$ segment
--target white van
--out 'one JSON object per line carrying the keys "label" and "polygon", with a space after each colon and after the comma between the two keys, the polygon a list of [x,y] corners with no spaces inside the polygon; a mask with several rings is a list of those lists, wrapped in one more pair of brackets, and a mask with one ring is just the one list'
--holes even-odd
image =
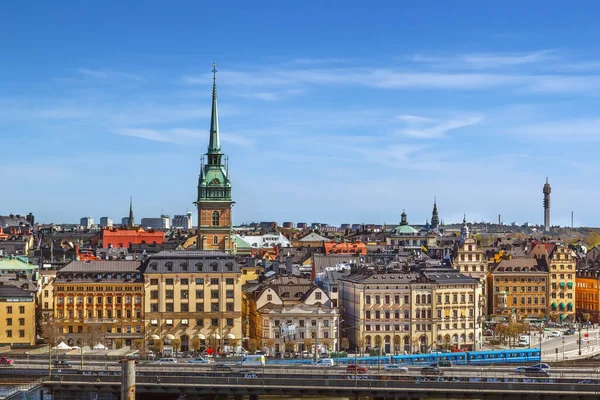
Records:
{"label": "white van", "polygon": [[177,360],[174,358],[162,358],[158,360],[154,363],[163,364],[172,364],[177,363]]}
{"label": "white van", "polygon": [[559,331],[552,331],[550,335],[550,337],[559,337],[561,336],[561,332]]}
{"label": "white van", "polygon": [[333,367],[335,364],[333,359],[329,358],[322,358],[324,359],[319,359],[317,362],[312,364],[313,365],[317,367]]}
{"label": "white van", "polygon": [[264,366],[265,364],[265,356],[263,355],[245,355],[241,363],[241,365],[246,366]]}

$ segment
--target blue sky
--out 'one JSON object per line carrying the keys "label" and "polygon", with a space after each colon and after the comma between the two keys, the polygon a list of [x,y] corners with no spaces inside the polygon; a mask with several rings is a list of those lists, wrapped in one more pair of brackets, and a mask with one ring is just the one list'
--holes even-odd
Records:
{"label": "blue sky", "polygon": [[41,222],[76,222],[83,216],[121,218],[127,214],[129,195],[134,196],[136,218],[193,211],[200,158],[208,143],[212,62],[217,62],[222,149],[229,155],[235,198],[234,223],[266,220],[341,223],[395,223],[405,208],[411,223],[425,223],[436,195],[441,216],[446,222],[459,221],[465,212],[469,220],[495,220],[542,223],[542,187],[547,175],[552,186],[552,223],[570,225],[570,211],[575,211],[575,225],[600,226],[597,149],[600,142],[599,5],[594,2],[501,2],[399,2],[307,1],[239,2],[31,2],[25,1],[3,6],[0,15],[0,132],[2,195],[0,214],[33,212]]}

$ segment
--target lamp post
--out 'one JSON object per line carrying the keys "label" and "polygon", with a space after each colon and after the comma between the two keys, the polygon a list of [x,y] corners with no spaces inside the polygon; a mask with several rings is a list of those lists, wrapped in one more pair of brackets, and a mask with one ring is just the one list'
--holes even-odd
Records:
{"label": "lamp post", "polygon": [[579,337],[578,350],[578,354],[580,357],[582,353],[581,350],[581,329],[582,331],[581,325],[579,325],[578,330]]}

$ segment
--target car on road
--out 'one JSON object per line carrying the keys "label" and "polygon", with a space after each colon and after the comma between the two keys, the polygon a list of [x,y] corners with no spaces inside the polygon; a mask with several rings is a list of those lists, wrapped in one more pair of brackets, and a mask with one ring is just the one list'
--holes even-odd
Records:
{"label": "car on road", "polygon": [[432,366],[426,366],[421,369],[420,374],[423,376],[443,376],[444,374],[442,370],[440,368]]}
{"label": "car on road", "polygon": [[391,365],[386,365],[384,368],[384,370],[390,371],[394,371],[406,373],[408,372],[408,368],[399,364],[389,364]]}
{"label": "car on road", "polygon": [[559,337],[561,336],[561,332],[559,331],[552,331],[550,335],[550,337],[557,338],[555,337]]}
{"label": "car on road", "polygon": [[442,360],[440,361],[439,361],[430,365],[430,366],[435,367],[450,367],[452,366],[452,362],[447,360]]}
{"label": "car on road", "polygon": [[355,364],[349,364],[346,369],[346,372],[351,373],[360,374],[364,374],[368,373],[368,369],[366,366],[362,366]]}
{"label": "car on road", "polygon": [[563,335],[573,335],[575,334],[575,330],[573,329],[569,329],[563,333],[565,334]]}
{"label": "car on road", "polygon": [[55,368],[72,368],[72,364],[68,361],[64,360],[56,360],[52,361],[52,367]]}
{"label": "car on road", "polygon": [[529,368],[538,368],[546,370],[549,370],[550,368],[550,366],[548,364],[544,363],[540,363],[533,365]]}
{"label": "car on road", "polygon": [[527,367],[525,370],[525,375],[528,376],[544,377],[548,377],[551,375],[550,371],[537,367]]}
{"label": "car on road", "polygon": [[0,357],[0,365],[5,366],[10,366],[14,365],[14,360],[11,359],[5,356],[1,356],[3,357]]}
{"label": "car on road", "polygon": [[333,359],[329,358],[323,358],[318,360],[317,361],[317,362],[311,364],[312,366],[319,367],[331,367],[335,366],[335,363]]}
{"label": "car on road", "polygon": [[233,370],[232,366],[225,364],[214,364],[212,367],[213,372],[214,371],[225,372],[232,372]]}
{"label": "car on road", "polygon": [[187,360],[188,363],[201,364],[208,364],[210,361],[202,357],[198,357],[196,358],[192,358]]}
{"label": "car on road", "polygon": [[160,359],[155,361],[154,363],[157,364],[173,364],[177,363],[177,359],[173,358],[162,358]]}
{"label": "car on road", "polygon": [[513,369],[514,373],[520,374],[524,374],[527,368],[528,367],[522,366],[518,367]]}

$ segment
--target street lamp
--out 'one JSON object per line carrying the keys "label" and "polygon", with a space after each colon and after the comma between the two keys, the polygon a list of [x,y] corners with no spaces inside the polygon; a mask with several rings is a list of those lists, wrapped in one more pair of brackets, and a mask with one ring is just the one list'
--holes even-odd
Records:
{"label": "street lamp", "polygon": [[582,331],[581,325],[579,325],[578,330],[579,338],[578,351],[578,355],[581,356],[581,329]]}

